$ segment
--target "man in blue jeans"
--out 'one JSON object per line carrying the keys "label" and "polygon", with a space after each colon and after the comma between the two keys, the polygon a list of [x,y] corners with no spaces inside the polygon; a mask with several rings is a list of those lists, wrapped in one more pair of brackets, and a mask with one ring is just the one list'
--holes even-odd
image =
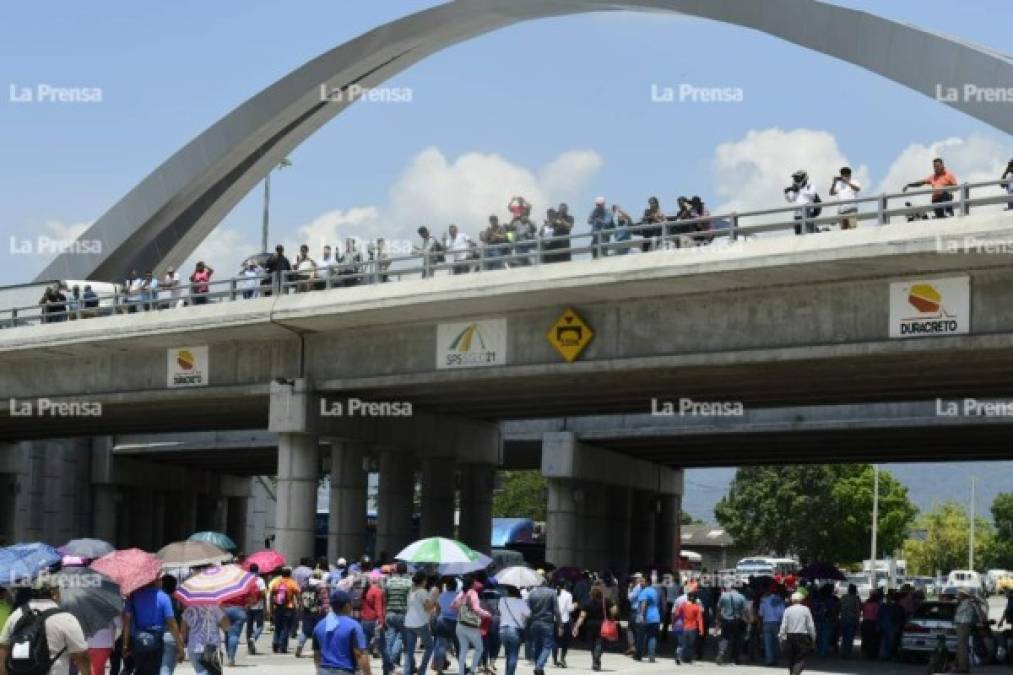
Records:
{"label": "man in blue jeans", "polygon": [[162,665],[164,644],[163,636],[167,629],[175,640],[178,661],[182,661],[185,656],[184,643],[174,616],[171,600],[161,589],[161,580],[156,580],[147,586],[134,592],[124,605],[123,653],[133,655],[136,675],[158,675]]}
{"label": "man in blue jeans", "polygon": [[528,627],[533,643],[535,664],[534,675],[544,675],[544,669],[552,651],[556,629],[562,623],[556,593],[550,586],[542,585],[530,591],[527,600],[528,605],[531,612]]}
{"label": "man in blue jeans", "polygon": [[260,576],[259,566],[256,564],[251,564],[249,569],[250,573],[257,577],[257,600],[251,604],[247,610],[247,639],[248,653],[251,655],[256,654],[256,642],[262,634],[264,627],[266,584]]}
{"label": "man in blue jeans", "polygon": [[636,651],[636,661],[641,659],[646,655],[650,663],[655,663],[656,643],[661,620],[660,613],[660,596],[654,587],[646,584],[644,577],[638,573],[634,578],[639,587],[634,604],[638,616],[641,620],[639,625],[640,633]]}
{"label": "man in blue jeans", "polygon": [[762,598],[759,609],[759,614],[762,624],[765,665],[769,667],[777,665],[779,657],[779,640],[778,635],[785,610],[785,604],[780,592],[780,587],[774,587]]}

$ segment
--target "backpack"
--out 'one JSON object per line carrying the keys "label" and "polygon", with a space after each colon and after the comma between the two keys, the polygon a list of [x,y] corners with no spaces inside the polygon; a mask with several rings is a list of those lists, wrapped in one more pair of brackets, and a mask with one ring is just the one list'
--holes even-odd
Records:
{"label": "backpack", "polygon": [[42,611],[34,610],[25,605],[22,610],[23,614],[14,627],[9,640],[9,650],[6,664],[7,672],[13,675],[48,675],[54,662],[66,651],[66,647],[57,654],[55,658],[51,658],[45,628],[45,621],[52,616],[65,611],[57,608]]}
{"label": "backpack", "polygon": [[280,581],[273,594],[273,604],[279,607],[287,605],[289,600],[289,591],[288,584]]}
{"label": "backpack", "polygon": [[319,613],[320,607],[320,600],[316,589],[308,584],[302,588],[300,596],[300,605],[304,612],[311,613]]}

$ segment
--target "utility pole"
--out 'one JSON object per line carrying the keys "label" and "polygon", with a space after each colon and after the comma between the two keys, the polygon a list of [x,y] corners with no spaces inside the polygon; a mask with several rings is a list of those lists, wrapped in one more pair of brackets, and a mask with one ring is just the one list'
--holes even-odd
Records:
{"label": "utility pole", "polygon": [[874,487],[871,538],[870,584],[870,592],[877,588],[876,574],[877,570],[877,545],[878,523],[879,480],[879,470],[878,465],[874,464]]}
{"label": "utility pole", "polygon": [[974,557],[975,535],[975,513],[976,509],[975,498],[975,477],[971,476],[970,508],[970,520],[969,539],[968,570],[974,570]]}

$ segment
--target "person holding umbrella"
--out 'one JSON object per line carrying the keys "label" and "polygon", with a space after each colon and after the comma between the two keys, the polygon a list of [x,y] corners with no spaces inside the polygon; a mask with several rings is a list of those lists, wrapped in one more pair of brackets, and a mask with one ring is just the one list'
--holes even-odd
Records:
{"label": "person holding umbrella", "polygon": [[134,675],[158,675],[161,669],[163,658],[164,632],[169,631],[176,643],[177,662],[185,659],[184,642],[176,621],[171,598],[161,590],[161,579],[156,579],[147,585],[135,591],[127,602],[124,609],[124,624],[123,649],[124,655],[133,655],[135,667]]}

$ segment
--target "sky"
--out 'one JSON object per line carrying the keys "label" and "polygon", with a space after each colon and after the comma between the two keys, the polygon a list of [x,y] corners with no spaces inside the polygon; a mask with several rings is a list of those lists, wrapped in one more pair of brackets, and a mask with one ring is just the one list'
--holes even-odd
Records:
{"label": "sky", "polygon": [[[678,194],[700,195],[713,211],[778,206],[788,173],[805,167],[824,194],[837,167],[848,163],[867,190],[893,189],[928,174],[930,157],[941,153],[961,179],[996,178],[1013,152],[1010,136],[862,69],[743,28],[670,14],[598,13],[529,22],[480,37],[432,56],[385,84],[411,92],[411,102],[355,104],[290,154],[292,166],[272,175],[272,241],[310,244],[312,252],[348,236],[406,241],[422,223],[441,233],[451,221],[475,237],[490,213],[504,214],[509,195],[523,193],[539,212],[565,199],[581,222],[597,194],[637,214],[654,194],[671,210]],[[75,237],[183,144],[255,93],[317,55],[385,22],[438,3],[409,0],[279,3],[256,0],[157,3],[110,0],[97,5],[66,2],[13,3],[5,7],[0,32],[0,107],[0,234],[0,285],[29,282],[51,257],[43,250],[21,250],[8,240]],[[968,0],[954,6],[937,0],[843,0],[839,2],[1001,50],[1008,49],[1009,0]],[[223,221],[188,261],[170,261],[186,270],[199,257],[227,276],[259,246],[262,190],[258,185]],[[741,103],[654,102],[651,89],[684,86],[742,89]],[[101,102],[17,103],[14,93],[42,85],[101,90]],[[812,95],[798,95],[799,83],[813,86]]]}

